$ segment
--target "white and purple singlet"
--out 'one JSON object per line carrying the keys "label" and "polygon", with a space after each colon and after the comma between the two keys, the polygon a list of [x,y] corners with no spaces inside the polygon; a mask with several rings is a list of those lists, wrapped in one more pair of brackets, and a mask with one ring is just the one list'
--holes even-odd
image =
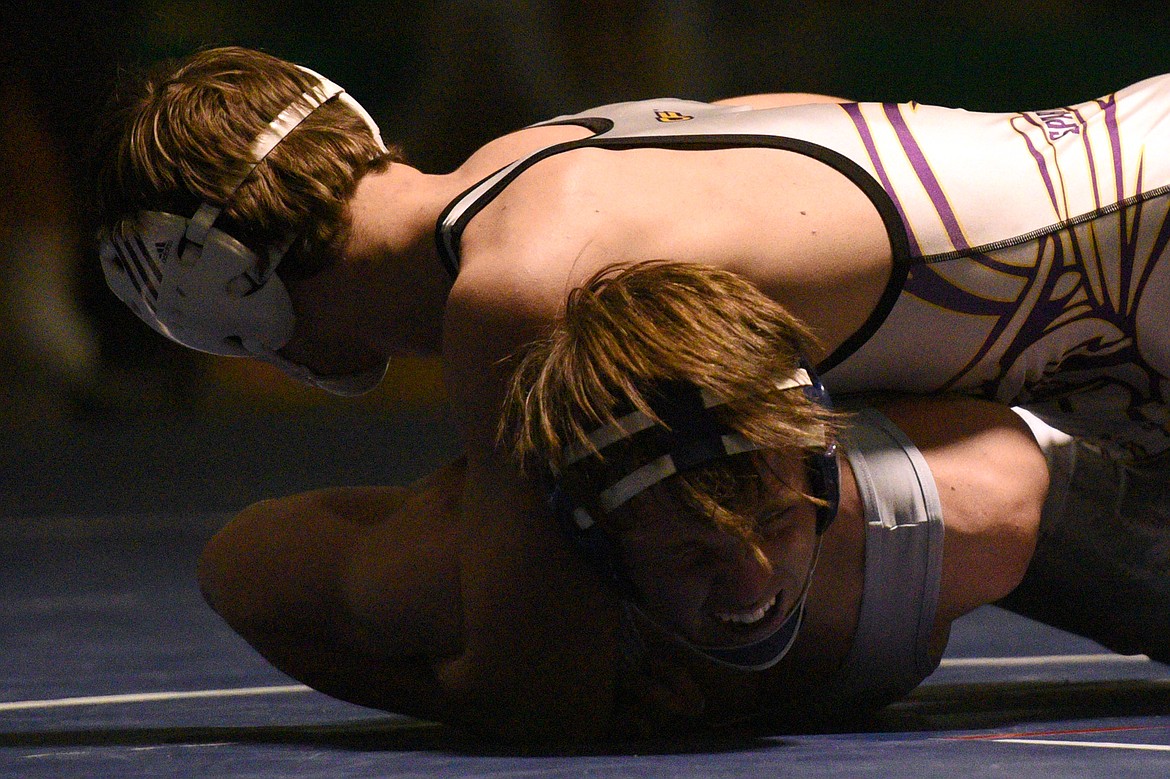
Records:
{"label": "white and purple singlet", "polygon": [[590,138],[542,150],[495,173],[451,204],[438,224],[437,238],[444,261],[457,273],[460,235],[467,221],[524,169],[551,155],[579,147],[700,149],[751,146],[783,149],[809,155],[844,173],[866,193],[884,220],[895,260],[887,291],[865,325],[819,367],[835,394],[879,389],[926,393],[954,390],[1024,406],[1060,429],[1091,437],[1122,454],[1138,458],[1170,448],[1167,378],[1170,374],[1170,329],[1163,321],[1170,299],[1170,263],[1164,261],[1170,236],[1170,77],[1157,77],[1081,105],[1017,113],[980,113],[914,104],[845,103],[756,110],[669,99],[606,106],[548,122],[584,125],[596,131]]}

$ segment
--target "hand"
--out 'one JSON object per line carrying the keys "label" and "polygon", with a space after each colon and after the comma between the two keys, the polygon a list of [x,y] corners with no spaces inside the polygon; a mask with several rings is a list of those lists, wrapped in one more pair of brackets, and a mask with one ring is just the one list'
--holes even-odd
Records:
{"label": "hand", "polygon": [[655,652],[653,656],[641,658],[640,667],[624,667],[617,680],[615,726],[625,734],[644,738],[659,737],[692,729],[701,724],[706,707],[706,697],[688,669],[678,660]]}

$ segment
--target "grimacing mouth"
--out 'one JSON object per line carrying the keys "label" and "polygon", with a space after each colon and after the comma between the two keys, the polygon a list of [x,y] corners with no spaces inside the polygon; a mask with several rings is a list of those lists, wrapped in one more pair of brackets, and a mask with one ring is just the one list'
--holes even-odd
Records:
{"label": "grimacing mouth", "polygon": [[769,600],[753,610],[734,612],[716,612],[715,616],[718,621],[725,624],[753,625],[763,619],[767,613],[776,604],[776,597],[774,594]]}
{"label": "grimacing mouth", "polygon": [[713,646],[730,646],[751,643],[770,635],[788,617],[788,612],[783,607],[785,600],[785,590],[780,590],[756,606],[747,609],[732,611],[719,610],[709,613],[704,639],[695,643]]}

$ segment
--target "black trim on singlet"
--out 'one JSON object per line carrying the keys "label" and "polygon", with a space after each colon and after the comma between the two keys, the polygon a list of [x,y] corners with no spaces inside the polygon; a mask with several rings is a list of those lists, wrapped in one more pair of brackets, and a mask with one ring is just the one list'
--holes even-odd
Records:
{"label": "black trim on singlet", "polygon": [[[482,184],[486,177],[447,205],[436,223],[435,238],[440,257],[453,279],[458,275],[457,257],[462,234],[470,220],[499,195],[516,178],[535,164],[554,155],[580,148],[623,150],[654,148],[703,151],[742,148],[766,148],[794,152],[822,162],[854,183],[874,206],[883,222],[891,248],[892,260],[890,275],[883,294],[861,327],[815,367],[823,374],[842,362],[871,338],[888,316],[902,291],[911,264],[909,242],[905,226],[892,199],[878,181],[856,162],[841,153],[805,140],[777,136],[749,134],[695,135],[615,137],[611,138],[593,136],[544,148],[524,159],[479,196],[450,227],[450,252],[442,230],[448,214],[462,203],[467,194]],[[581,118],[551,124],[572,124],[589,127]]]}
{"label": "black trim on singlet", "polygon": [[599,117],[574,117],[566,119],[541,122],[531,127],[579,126],[594,132],[595,136],[599,136],[613,129],[615,122],[609,118]]}
{"label": "black trim on singlet", "polygon": [[488,179],[498,174],[498,170],[478,181],[459,195],[444,208],[436,222],[434,238],[440,260],[453,281],[458,277],[459,263],[457,259],[462,233],[470,219],[498,195],[500,191],[518,175],[536,162],[580,145],[584,142],[595,140],[596,136],[609,131],[614,127],[614,122],[608,118],[586,117],[539,123],[531,127],[570,126],[579,126],[591,131],[596,135],[546,147],[521,160],[514,171],[484,193],[451,227],[450,251],[443,230],[448,214],[463,202],[467,195]]}
{"label": "black trim on singlet", "polygon": [[[451,235],[454,246],[453,251],[448,251],[447,243],[444,233],[444,225],[448,215],[467,195],[474,187],[462,193],[445,207],[438,218],[434,232],[434,240],[439,259],[453,283],[459,274],[459,267],[454,255],[458,252],[462,231],[466,224],[452,225]],[[458,226],[458,233],[454,230]]]}

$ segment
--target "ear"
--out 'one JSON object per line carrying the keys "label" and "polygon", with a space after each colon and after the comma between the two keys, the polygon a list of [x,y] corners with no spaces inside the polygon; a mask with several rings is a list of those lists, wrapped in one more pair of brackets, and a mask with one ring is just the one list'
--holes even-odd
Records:
{"label": "ear", "polygon": [[784,488],[798,495],[811,494],[812,485],[808,482],[809,475],[804,464],[805,457],[803,452],[794,448],[763,449],[753,453],[753,463],[761,475],[766,489]]}

